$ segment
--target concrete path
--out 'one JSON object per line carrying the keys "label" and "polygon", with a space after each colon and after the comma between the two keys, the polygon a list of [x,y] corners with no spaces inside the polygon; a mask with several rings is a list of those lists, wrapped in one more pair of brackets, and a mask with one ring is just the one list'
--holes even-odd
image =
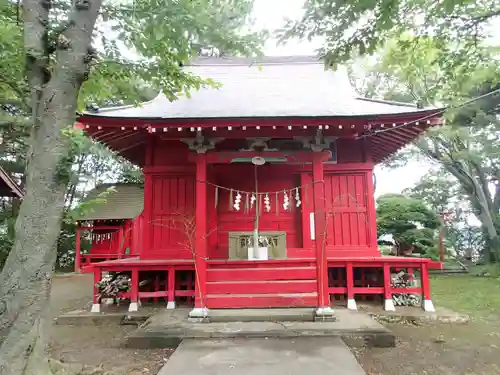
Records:
{"label": "concrete path", "polygon": [[158,374],[159,375],[268,375],[294,375],[317,374],[354,375],[365,375],[364,371],[348,348],[340,338],[332,337],[301,337],[303,338],[243,339],[201,340],[193,339],[184,340]]}
{"label": "concrete path", "polygon": [[[266,309],[260,309],[260,317],[244,310],[227,313],[223,316],[217,315],[218,320],[224,317],[227,322],[199,323],[188,322],[187,317],[188,311],[179,309],[171,310],[163,310],[153,316],[142,326],[128,336],[124,345],[129,348],[158,348],[177,347],[181,340],[192,339],[280,338],[313,337],[337,337],[342,338],[357,337],[366,341],[366,345],[376,347],[395,347],[395,338],[391,331],[383,326],[368,315],[360,311],[352,311],[340,308],[335,310],[337,320],[333,322],[313,322],[312,311],[310,315],[310,321],[279,321],[287,312],[282,310],[273,312]],[[255,321],[261,318],[268,321]],[[296,314],[292,311],[287,314]]]}

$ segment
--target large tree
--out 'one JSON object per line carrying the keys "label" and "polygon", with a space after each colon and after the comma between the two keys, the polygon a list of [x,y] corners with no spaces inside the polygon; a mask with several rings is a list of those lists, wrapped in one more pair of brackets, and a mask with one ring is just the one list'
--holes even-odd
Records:
{"label": "large tree", "polygon": [[[381,64],[376,64],[374,79],[368,87],[372,95],[389,99],[407,100],[420,105],[434,104],[439,107],[445,106],[449,108],[446,114],[447,125],[433,131],[417,142],[413,150],[442,166],[454,179],[469,201],[474,213],[481,222],[488,254],[491,261],[500,260],[500,189],[499,140],[500,127],[497,114],[500,95],[487,95],[499,88],[500,69],[498,63],[498,46],[492,36],[493,26],[500,16],[500,1],[441,1],[423,0],[367,1],[316,0],[305,1],[303,18],[289,22],[281,33],[284,40],[293,36],[308,38],[322,37],[325,43],[319,51],[331,66],[359,56],[374,53]],[[487,97],[456,109],[455,106],[482,95]],[[399,154],[395,157],[400,161],[408,160]]]}
{"label": "large tree", "polygon": [[26,194],[17,217],[15,242],[0,276],[0,375],[38,374],[45,375],[52,373],[46,355],[48,304],[52,273],[56,255],[55,251],[73,160],[79,149],[72,130],[77,110],[90,101],[100,102],[121,97],[127,100],[137,99],[137,86],[129,83],[140,82],[162,90],[173,100],[178,94],[213,82],[183,72],[180,66],[204,46],[214,47],[218,51],[247,54],[257,50],[260,35],[244,31],[253,0],[184,0],[167,2],[154,0],[140,0],[104,3],[100,0],[24,0],[21,7],[8,0],[0,0],[0,45],[2,49],[2,60],[0,64],[0,92],[7,89],[8,98],[19,113],[1,112],[0,122],[26,127],[30,134],[26,174]]}
{"label": "large tree", "polygon": [[[422,155],[444,169],[458,188],[456,193],[467,199],[471,211],[481,223],[486,246],[486,256],[492,261],[500,261],[500,122],[498,115],[500,100],[500,93],[487,95],[499,89],[500,70],[493,55],[483,50],[474,55],[475,66],[465,73],[462,65],[447,69],[448,74],[442,74],[444,68],[438,64],[434,64],[435,58],[441,54],[440,43],[429,37],[404,37],[389,44],[381,56],[381,64],[376,68],[386,73],[387,79],[397,83],[390,88],[408,95],[425,104],[446,105],[450,106],[445,115],[446,125],[428,132],[426,137],[419,138],[412,147],[395,156],[391,162],[405,163],[417,155]],[[381,84],[378,93],[392,95]],[[462,104],[474,99],[467,105]],[[484,95],[488,96],[475,100]]]}
{"label": "large tree", "polygon": [[444,167],[430,171],[421,178],[419,182],[410,188],[404,190],[403,193],[408,196],[422,201],[435,212],[440,213],[445,231],[444,235],[445,245],[447,249],[461,259],[468,260],[475,259],[481,252],[484,246],[481,229],[474,217],[472,208],[467,195],[463,190],[460,184],[457,184],[455,179]]}
{"label": "large tree", "polygon": [[424,201],[399,194],[388,194],[380,196],[377,200],[377,231],[380,236],[392,236],[399,254],[409,251],[434,258],[438,257],[437,246],[437,230],[439,223],[436,213],[427,206]]}
{"label": "large tree", "polygon": [[336,63],[347,60],[358,54],[362,55],[374,53],[389,39],[408,32],[415,36],[432,36],[438,40],[452,42],[453,45],[445,43],[441,46],[453,55],[453,59],[443,59],[443,63],[451,63],[464,62],[484,40],[489,38],[494,30],[494,26],[500,17],[500,0],[480,0],[476,1],[460,0],[382,0],[378,1],[362,0],[304,0],[304,14],[299,20],[289,20],[281,33],[282,41],[296,36],[310,39],[319,38],[325,41],[320,53],[326,57],[329,62]]}

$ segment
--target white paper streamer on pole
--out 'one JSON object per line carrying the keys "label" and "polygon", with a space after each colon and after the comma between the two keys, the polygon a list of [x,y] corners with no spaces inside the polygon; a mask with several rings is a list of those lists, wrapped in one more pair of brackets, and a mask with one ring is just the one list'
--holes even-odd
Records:
{"label": "white paper streamer on pole", "polygon": [[264,202],[265,208],[267,212],[270,212],[271,208],[270,199],[268,193],[265,194]]}

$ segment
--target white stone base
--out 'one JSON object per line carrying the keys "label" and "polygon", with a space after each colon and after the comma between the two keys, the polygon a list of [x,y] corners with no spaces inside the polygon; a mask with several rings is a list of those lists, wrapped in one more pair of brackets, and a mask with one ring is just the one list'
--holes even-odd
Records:
{"label": "white stone base", "polygon": [[394,301],[391,299],[386,299],[384,305],[384,310],[387,311],[395,311]]}
{"label": "white stone base", "polygon": [[139,308],[139,304],[136,302],[131,302],[128,309],[128,312],[137,312]]}
{"label": "white stone base", "polygon": [[176,304],[175,301],[168,301],[166,309],[174,309],[176,308]]}
{"label": "white stone base", "polygon": [[204,318],[208,317],[209,313],[209,309],[207,308],[193,308],[189,313],[189,317],[194,318]]}
{"label": "white stone base", "polygon": [[318,307],[315,311],[314,321],[335,321],[336,319],[335,313],[333,309],[330,307]]}
{"label": "white stone base", "polygon": [[352,310],[357,310],[357,305],[355,299],[348,299],[347,302],[347,309]]}
{"label": "white stone base", "polygon": [[91,308],[91,313],[100,313],[100,304],[93,304]]}
{"label": "white stone base", "polygon": [[430,300],[423,300],[422,307],[425,312],[434,312],[436,311],[434,307],[433,302]]}
{"label": "white stone base", "polygon": [[334,315],[334,311],[331,307],[327,306],[329,307],[319,307],[315,310],[315,314],[318,316],[327,315]]}
{"label": "white stone base", "polygon": [[189,313],[188,317],[188,321],[193,322],[209,322],[209,309],[207,308],[193,308]]}

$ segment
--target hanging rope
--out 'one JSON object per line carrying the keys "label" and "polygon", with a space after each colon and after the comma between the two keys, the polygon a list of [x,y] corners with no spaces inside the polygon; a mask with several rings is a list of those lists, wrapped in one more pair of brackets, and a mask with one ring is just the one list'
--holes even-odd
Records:
{"label": "hanging rope", "polygon": [[[285,193],[291,197],[291,192],[297,189],[301,190],[305,189],[307,192],[307,188],[316,184],[320,183],[324,183],[324,180],[317,180],[319,181],[314,181],[310,183],[290,188],[286,189],[277,190],[269,191],[259,191],[258,194],[263,194],[263,195],[267,194],[272,195],[278,193],[284,194]],[[230,199],[232,202],[232,196],[234,191],[238,191],[241,194],[249,194],[249,196],[256,193],[255,191],[236,190],[236,189],[223,186],[204,180],[196,180],[197,182],[204,183],[211,186],[216,187],[214,188],[224,190],[230,192]]]}

